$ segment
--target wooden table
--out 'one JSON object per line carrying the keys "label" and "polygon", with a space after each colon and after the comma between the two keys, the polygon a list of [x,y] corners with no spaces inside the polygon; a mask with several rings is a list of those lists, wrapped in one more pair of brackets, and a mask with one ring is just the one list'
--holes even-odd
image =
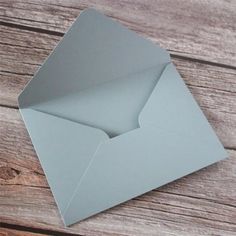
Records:
{"label": "wooden table", "polygon": [[[113,0],[68,1],[44,0],[0,0],[0,150],[0,235],[63,235],[67,234],[88,235],[177,235],[185,236],[196,235],[236,235],[236,1],[210,0],[206,1],[168,0],[151,1]],[[168,49],[176,66],[231,157],[227,159],[128,202],[83,221],[69,228],[64,227],[47,182],[19,113],[17,103],[17,96],[58,42],[62,37],[64,33],[83,9],[89,7],[93,7],[127,26],[138,33]]]}

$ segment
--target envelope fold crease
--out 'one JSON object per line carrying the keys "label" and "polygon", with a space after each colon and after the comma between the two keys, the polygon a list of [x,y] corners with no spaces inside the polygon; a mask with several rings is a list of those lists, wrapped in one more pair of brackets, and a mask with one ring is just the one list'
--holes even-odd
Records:
{"label": "envelope fold crease", "polygon": [[30,109],[21,109],[22,114],[37,154],[40,158],[40,162],[42,165],[48,181],[59,208],[61,212],[63,212],[80,178],[83,174],[94,154],[94,152],[101,143],[109,139],[109,137],[103,132],[99,130],[60,118],[44,113]]}

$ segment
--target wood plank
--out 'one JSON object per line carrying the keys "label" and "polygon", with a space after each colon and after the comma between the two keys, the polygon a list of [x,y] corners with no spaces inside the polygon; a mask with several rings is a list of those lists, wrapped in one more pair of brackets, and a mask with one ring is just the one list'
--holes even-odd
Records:
{"label": "wood plank", "polygon": [[40,1],[34,0],[8,0],[0,3],[0,21],[4,23],[23,26],[27,27],[31,30],[47,30],[43,32],[52,33],[64,33],[83,9],[89,7],[95,8],[119,21],[131,29],[158,43],[175,54],[223,64],[227,65],[236,66],[236,49],[235,45],[236,31],[236,1],[213,0],[201,1],[192,1],[180,0],[176,1],[170,0],[160,0],[156,1],[152,0],[137,0],[134,5],[133,0],[121,0],[117,1],[105,0],[92,0],[70,1],[44,0]]}
{"label": "wood plank", "polygon": [[[206,64],[193,61],[189,61],[174,57],[173,61],[191,91],[218,134],[226,147],[232,148],[236,147],[236,82],[235,78],[236,74],[236,70]],[[3,37],[0,38],[0,73],[1,77],[0,84],[0,104],[13,107],[17,107],[17,97],[23,89],[27,82],[31,79],[33,74],[39,67],[57,44],[61,37],[49,35],[41,33],[21,30],[2,26],[0,32]]]}
{"label": "wood plank", "polygon": [[50,35],[42,34],[35,32],[27,31],[23,31],[19,29],[10,28],[8,27],[0,26],[0,74],[1,78],[0,83],[0,104],[4,105],[13,106],[17,106],[17,96],[23,89],[26,84],[30,79],[34,73],[50,53],[59,41],[61,37]]}
{"label": "wood plank", "polygon": [[47,234],[42,234],[36,233],[25,231],[11,229],[5,228],[1,228],[0,226],[0,236],[42,236]]}
{"label": "wood plank", "polygon": [[236,151],[232,150],[228,150],[230,158],[213,165],[142,196],[83,221],[69,228],[64,227],[45,177],[39,163],[19,113],[17,109],[13,109],[0,107],[0,197],[0,222],[27,226],[42,229],[79,234],[94,235],[156,235],[157,232],[163,235],[207,235],[211,234],[226,235],[236,235]]}
{"label": "wood plank", "polygon": [[[88,1],[16,1],[11,0],[0,3],[0,19],[11,27],[1,26],[0,31],[0,104],[15,107],[17,95],[60,39],[63,33],[83,8],[89,6],[94,6],[122,22],[139,33],[168,48],[174,54],[218,63],[227,64],[222,67],[211,65],[207,62],[187,61],[174,56],[173,60],[187,84],[226,147],[236,149],[236,93],[235,70],[229,68],[236,65],[236,50],[234,46],[235,36],[235,3],[220,1],[190,2],[182,1],[137,1],[134,7],[131,1]],[[236,180],[236,151],[229,149],[230,158],[202,170],[128,202],[68,228],[64,228],[46,180],[17,109],[0,108],[0,222],[11,225],[18,225],[35,229],[48,230],[57,234],[69,233],[92,235],[158,235],[225,235],[236,235],[236,195],[235,190]],[[185,8],[195,7],[191,13]],[[14,28],[21,25],[21,29]],[[176,7],[181,2],[182,6]],[[168,11],[167,20],[165,17]],[[171,9],[174,4],[175,8]]]}

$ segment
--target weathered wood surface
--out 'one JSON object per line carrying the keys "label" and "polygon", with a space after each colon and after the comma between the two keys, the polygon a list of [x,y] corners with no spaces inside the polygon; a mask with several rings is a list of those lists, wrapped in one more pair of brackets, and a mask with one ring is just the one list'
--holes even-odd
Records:
{"label": "weathered wood surface", "polygon": [[43,236],[44,234],[35,233],[24,231],[5,228],[1,228],[0,226],[0,236]]}
{"label": "weathered wood surface", "polygon": [[[31,235],[27,231],[38,232],[44,234],[62,235],[69,233],[80,235],[236,235],[236,53],[236,30],[235,17],[236,5],[235,1],[167,1],[99,1],[33,1],[24,1],[8,0],[0,2],[0,64],[0,228],[0,232],[16,235]],[[77,224],[70,228],[64,228],[46,180],[34,151],[26,130],[17,109],[17,96],[60,39],[65,31],[82,9],[88,6],[92,6],[115,18],[132,29],[169,49],[172,54],[173,61],[230,155],[227,159],[151,192]],[[19,226],[22,234],[6,229],[14,226]]]}
{"label": "weathered wood surface", "polygon": [[49,33],[64,33],[83,9],[89,7],[93,7],[120,21],[125,25],[134,30],[159,43],[166,48],[170,49],[173,53],[177,54],[234,66],[236,66],[236,53],[235,48],[236,26],[236,1],[230,1],[215,0],[201,1],[171,0],[138,0],[134,2],[131,0],[127,1],[123,0],[116,1],[108,0],[81,0],[83,1],[45,0],[40,1],[34,0],[8,0],[1,3],[0,21],[23,26],[27,26],[36,29],[42,29]]}

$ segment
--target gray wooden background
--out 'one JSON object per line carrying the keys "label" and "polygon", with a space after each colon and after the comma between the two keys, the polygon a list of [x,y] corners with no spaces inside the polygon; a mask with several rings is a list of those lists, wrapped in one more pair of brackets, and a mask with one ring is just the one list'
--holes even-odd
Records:
{"label": "gray wooden background", "polygon": [[[86,235],[179,235],[183,236],[200,235],[236,235],[236,1],[210,0],[201,1],[177,0],[139,0],[135,1],[129,0],[90,0],[79,1],[73,0],[0,0],[0,235],[63,235],[67,234]],[[58,42],[68,28],[83,9],[89,7],[93,7],[120,22],[136,32],[168,49],[174,63],[227,150],[231,157],[220,162],[128,202],[97,215],[77,224],[70,228],[64,227],[41,167],[19,113],[17,103],[17,96]]]}

